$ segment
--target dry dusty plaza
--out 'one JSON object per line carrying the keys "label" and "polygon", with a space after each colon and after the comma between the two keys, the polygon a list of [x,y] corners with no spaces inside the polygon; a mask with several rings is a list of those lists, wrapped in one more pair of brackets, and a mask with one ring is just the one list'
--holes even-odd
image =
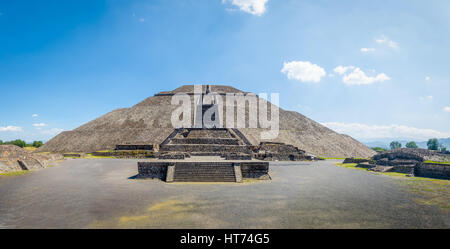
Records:
{"label": "dry dusty plaza", "polygon": [[[74,130],[62,132],[38,149],[32,152],[13,145],[0,145],[0,228],[450,228],[450,154],[422,149],[397,149],[377,153],[349,136],[339,134],[296,112],[284,110],[261,98],[228,86],[208,85],[201,86],[185,85],[172,91],[160,92],[130,108],[117,109]],[[264,140],[260,134],[272,130],[271,126],[260,127],[264,104],[270,121],[279,119],[278,135]],[[218,118],[238,118],[240,112],[245,115],[243,128],[225,128]],[[182,93],[190,108],[180,110],[178,99],[173,106],[173,97]],[[178,120],[193,121],[194,126],[173,126],[173,112]],[[244,105],[232,106],[239,101],[231,98],[237,96],[255,96],[255,100],[244,99]],[[258,121],[255,126],[249,129],[253,113]],[[257,106],[258,115],[252,112],[252,105]],[[210,114],[209,123],[204,120]]]}

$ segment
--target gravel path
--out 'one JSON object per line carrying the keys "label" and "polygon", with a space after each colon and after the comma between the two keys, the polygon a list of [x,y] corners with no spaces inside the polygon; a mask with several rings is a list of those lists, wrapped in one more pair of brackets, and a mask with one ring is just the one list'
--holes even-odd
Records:
{"label": "gravel path", "polygon": [[432,206],[421,205],[413,201],[414,195],[398,185],[398,179],[335,166],[333,161],[288,163],[284,162],[271,162],[271,181],[253,181],[242,184],[232,183],[174,183],[170,184],[157,180],[137,180],[132,178],[137,172],[136,160],[100,159],[77,159],[64,161],[60,166],[45,169],[21,176],[0,178],[0,228],[450,228],[450,220],[449,215]]}

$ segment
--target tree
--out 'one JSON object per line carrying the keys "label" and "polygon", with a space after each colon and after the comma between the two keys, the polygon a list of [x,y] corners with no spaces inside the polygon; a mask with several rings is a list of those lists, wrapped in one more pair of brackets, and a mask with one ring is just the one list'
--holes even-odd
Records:
{"label": "tree", "polygon": [[2,139],[1,141],[0,139],[0,145],[4,144],[3,143]]}
{"label": "tree", "polygon": [[43,144],[43,142],[41,141],[34,141],[32,144],[33,147],[38,148],[42,146]]}
{"label": "tree", "polygon": [[411,142],[406,143],[406,148],[418,148],[417,144],[413,141],[409,141]]}
{"label": "tree", "polygon": [[442,144],[439,144],[439,146],[438,150],[441,152],[446,152],[447,151],[446,147]]}
{"label": "tree", "polygon": [[386,151],[386,149],[379,147],[372,147],[371,149],[378,152]]}
{"label": "tree", "polygon": [[433,139],[429,139],[427,143],[428,149],[431,150],[438,150],[439,145],[438,140],[437,138],[431,138]]}
{"label": "tree", "polygon": [[11,144],[18,146],[22,148],[26,146],[26,142],[22,140],[18,139],[13,141],[12,140]]}
{"label": "tree", "polygon": [[400,142],[396,141],[392,141],[390,144],[390,146],[391,150],[399,148],[403,147],[402,146],[402,144]]}

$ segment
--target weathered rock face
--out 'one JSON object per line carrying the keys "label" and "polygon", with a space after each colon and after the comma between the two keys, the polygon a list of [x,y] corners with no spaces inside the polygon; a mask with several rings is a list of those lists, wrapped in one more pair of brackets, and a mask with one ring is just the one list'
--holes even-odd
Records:
{"label": "weathered rock face", "polygon": [[12,171],[29,170],[44,168],[58,160],[62,160],[63,156],[59,154],[38,154],[26,151],[19,147],[15,145],[0,145],[0,173],[8,172]]}
{"label": "weathered rock face", "polygon": [[[160,145],[174,130],[171,123],[171,115],[173,110],[179,106],[170,105],[172,97],[176,92],[193,93],[193,85],[186,85],[169,92],[162,92],[141,102],[130,108],[117,109],[74,130],[63,132],[45,144],[39,151],[60,152],[91,152],[101,150],[111,150],[120,144],[147,144]],[[280,129],[278,138],[270,140],[261,140],[260,134],[265,129],[257,128],[242,128],[236,129],[247,138],[252,145],[256,146],[263,142],[279,142],[294,146],[316,156],[335,157],[369,157],[375,154],[374,151],[350,137],[345,135],[339,134],[324,126],[296,112],[279,109]],[[226,101],[225,93],[245,93],[237,89],[227,86],[213,86],[210,91],[222,94],[223,100]],[[248,121],[249,109],[247,105],[245,112]],[[226,111],[224,106],[223,115],[226,121]],[[193,103],[193,96],[190,94]]]}

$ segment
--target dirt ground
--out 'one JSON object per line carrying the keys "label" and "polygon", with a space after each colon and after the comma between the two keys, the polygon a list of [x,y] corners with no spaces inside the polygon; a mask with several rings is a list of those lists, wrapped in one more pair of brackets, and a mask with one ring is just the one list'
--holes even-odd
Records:
{"label": "dirt ground", "polygon": [[445,184],[435,189],[425,186],[425,190],[413,182],[404,179],[336,166],[334,161],[308,162],[271,162],[270,167],[271,181],[247,181],[243,184],[235,183],[167,183],[157,180],[132,179],[137,173],[137,160],[101,159],[71,159],[58,166],[44,169],[24,175],[8,177],[0,177],[0,228],[450,228],[450,222],[448,196],[443,196],[437,204],[429,201],[429,195],[447,193],[449,185]]}

